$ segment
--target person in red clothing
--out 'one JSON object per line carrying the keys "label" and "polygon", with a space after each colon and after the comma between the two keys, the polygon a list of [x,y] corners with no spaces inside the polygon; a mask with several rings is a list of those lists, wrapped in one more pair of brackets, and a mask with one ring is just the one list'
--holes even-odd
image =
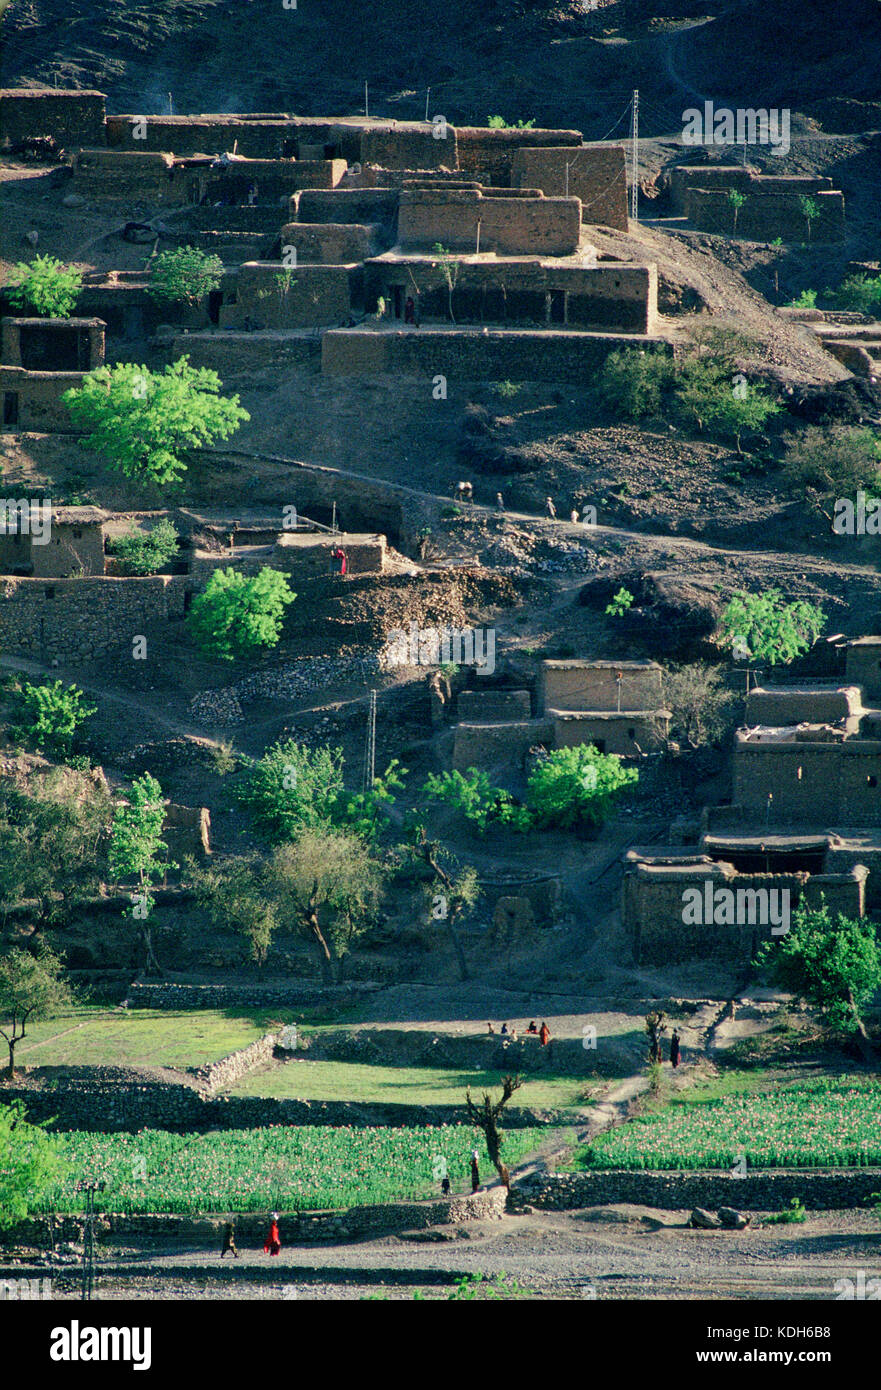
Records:
{"label": "person in red clothing", "polygon": [[278,1222],[278,1212],[272,1214],[270,1230],[266,1241],[264,1245],[264,1252],[272,1256],[278,1256],[281,1250],[281,1246]]}
{"label": "person in red clothing", "polygon": [[539,1033],[540,1042],[541,1046],[547,1046],[550,1040],[550,1031],[546,1023],[543,1020]]}
{"label": "person in red clothing", "polygon": [[343,548],[338,546],[332,552],[332,558],[337,562],[338,568],[337,572],[344,577],[347,572],[347,558],[346,553]]}

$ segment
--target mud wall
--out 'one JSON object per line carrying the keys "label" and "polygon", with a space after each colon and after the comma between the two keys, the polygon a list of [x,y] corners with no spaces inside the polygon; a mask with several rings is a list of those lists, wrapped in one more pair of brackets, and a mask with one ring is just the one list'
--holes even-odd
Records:
{"label": "mud wall", "polygon": [[624,231],[628,231],[628,191],[624,149],[620,146],[584,146],[574,149],[570,146],[538,148],[520,148],[514,153],[511,172],[513,187],[538,188],[548,197],[576,196],[582,203],[582,224],[601,224]]}

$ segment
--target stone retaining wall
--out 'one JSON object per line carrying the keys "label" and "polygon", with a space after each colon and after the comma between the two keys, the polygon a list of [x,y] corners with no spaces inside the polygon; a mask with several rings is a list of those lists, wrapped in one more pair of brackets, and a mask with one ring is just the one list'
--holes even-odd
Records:
{"label": "stone retaining wall", "polygon": [[277,1039],[276,1032],[269,1032],[246,1048],[235,1051],[217,1062],[208,1064],[193,1070],[194,1077],[204,1084],[207,1091],[213,1093],[221,1089],[233,1086],[243,1076],[267,1064],[272,1058]]}
{"label": "stone retaining wall", "polygon": [[[280,1212],[280,1233],[283,1245],[376,1237],[406,1230],[417,1230],[439,1225],[458,1225],[477,1220],[501,1220],[506,1208],[506,1190],[500,1186],[436,1201],[418,1201],[359,1206],[336,1211]],[[110,1214],[96,1217],[95,1230],[98,1239],[127,1237],[160,1239],[220,1245],[227,1216],[197,1218],[167,1214],[135,1215]],[[36,1216],[2,1234],[4,1243],[49,1247],[53,1241],[48,1218]],[[269,1227],[270,1212],[245,1213],[235,1217],[236,1239],[240,1248],[262,1245]],[[83,1217],[67,1216],[54,1220],[54,1242],[82,1240]]]}
{"label": "stone retaining wall", "polygon": [[527,1204],[547,1210],[571,1210],[615,1203],[629,1203],[665,1209],[717,1208],[728,1205],[746,1211],[778,1211],[787,1206],[795,1196],[811,1211],[865,1206],[872,1193],[881,1191],[881,1169],[756,1170],[740,1180],[722,1172],[675,1172],[604,1170],[567,1174],[531,1175],[511,1193],[511,1209]]}

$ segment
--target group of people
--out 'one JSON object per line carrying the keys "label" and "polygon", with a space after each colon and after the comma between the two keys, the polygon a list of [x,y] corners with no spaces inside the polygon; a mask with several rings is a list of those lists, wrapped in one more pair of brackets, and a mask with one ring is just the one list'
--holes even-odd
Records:
{"label": "group of people", "polygon": [[[529,1024],[523,1030],[524,1036],[538,1036],[542,1046],[546,1046],[550,1042],[551,1035],[547,1024],[544,1020],[539,1028],[534,1020],[530,1020]],[[497,1036],[504,1036],[514,1040],[518,1040],[518,1033],[515,1025],[509,1026],[508,1022],[503,1022]],[[488,1035],[496,1035],[496,1028],[490,1020],[487,1024]]]}
{"label": "group of people", "polygon": [[[455,501],[473,503],[474,499],[472,481],[459,481],[456,485],[453,495]],[[580,515],[577,507],[573,506],[570,511],[569,520],[572,524],[577,524],[581,521],[588,525],[591,511],[586,505]],[[557,520],[556,506],[552,497],[548,496],[545,500],[545,508],[547,517],[552,520]],[[505,504],[503,495],[499,490],[496,494],[496,509],[500,512],[505,512]]]}
{"label": "group of people", "polygon": [[[279,1212],[272,1212],[270,1229],[263,1247],[265,1253],[271,1256],[279,1256],[281,1249],[279,1226]],[[220,1258],[223,1259],[227,1253],[231,1253],[234,1258],[239,1258],[235,1235],[235,1223],[231,1221],[225,1224]]]}

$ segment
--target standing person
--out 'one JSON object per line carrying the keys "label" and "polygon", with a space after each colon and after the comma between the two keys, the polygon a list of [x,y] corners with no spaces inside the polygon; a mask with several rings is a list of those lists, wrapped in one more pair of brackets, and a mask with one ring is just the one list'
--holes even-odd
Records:
{"label": "standing person", "polygon": [[451,1186],[449,1177],[444,1177],[441,1182],[441,1186],[442,1196],[450,1196]]}
{"label": "standing person", "polygon": [[336,563],[335,572],[339,573],[341,576],[345,576],[347,572],[347,556],[345,551],[342,547],[338,546],[332,550],[332,557]]}
{"label": "standing person", "polygon": [[543,1021],[539,1033],[540,1043],[542,1047],[547,1046],[550,1040],[550,1031],[545,1021]]}
{"label": "standing person", "polygon": [[507,1022],[503,1022],[500,1031],[500,1035],[508,1035],[508,1028]]}
{"label": "standing person", "polygon": [[505,508],[502,492],[497,492],[496,496],[496,500],[497,510],[504,512]]}
{"label": "standing person", "polygon": [[548,518],[552,519],[556,519],[556,512],[554,503],[552,497],[546,497],[546,509]]}
{"label": "standing person", "polygon": [[492,1022],[488,1022],[487,1025],[488,1034],[493,1035],[495,1034],[495,1030],[494,1026]]}
{"label": "standing person", "polygon": [[236,1246],[235,1239],[235,1226],[233,1221],[226,1223],[224,1228],[223,1245],[220,1257],[222,1259],[228,1251],[232,1253],[235,1258],[239,1258],[239,1253]]}
{"label": "standing person", "polygon": [[674,1030],[671,1036],[670,1045],[670,1062],[673,1069],[677,1068],[680,1062],[681,1057],[680,1048],[680,1038],[678,1032]]}
{"label": "standing person", "polygon": [[270,1229],[264,1247],[264,1252],[272,1256],[278,1256],[281,1250],[281,1246],[278,1222],[278,1213],[274,1212],[272,1216]]}
{"label": "standing person", "polygon": [[570,522],[573,524],[577,524],[579,520],[579,514],[576,508],[573,508],[570,513]]}
{"label": "standing person", "polygon": [[475,1148],[472,1153],[471,1160],[471,1171],[472,1193],[476,1193],[480,1185],[479,1166],[478,1159],[479,1157],[478,1152]]}
{"label": "standing person", "polygon": [[531,1020],[526,1030],[527,1034],[537,1034],[538,1030],[537,1026],[534,1020]]}
{"label": "standing person", "polygon": [[404,320],[405,324],[410,324],[415,326],[415,304],[412,296],[408,296],[405,302],[404,315]]}

